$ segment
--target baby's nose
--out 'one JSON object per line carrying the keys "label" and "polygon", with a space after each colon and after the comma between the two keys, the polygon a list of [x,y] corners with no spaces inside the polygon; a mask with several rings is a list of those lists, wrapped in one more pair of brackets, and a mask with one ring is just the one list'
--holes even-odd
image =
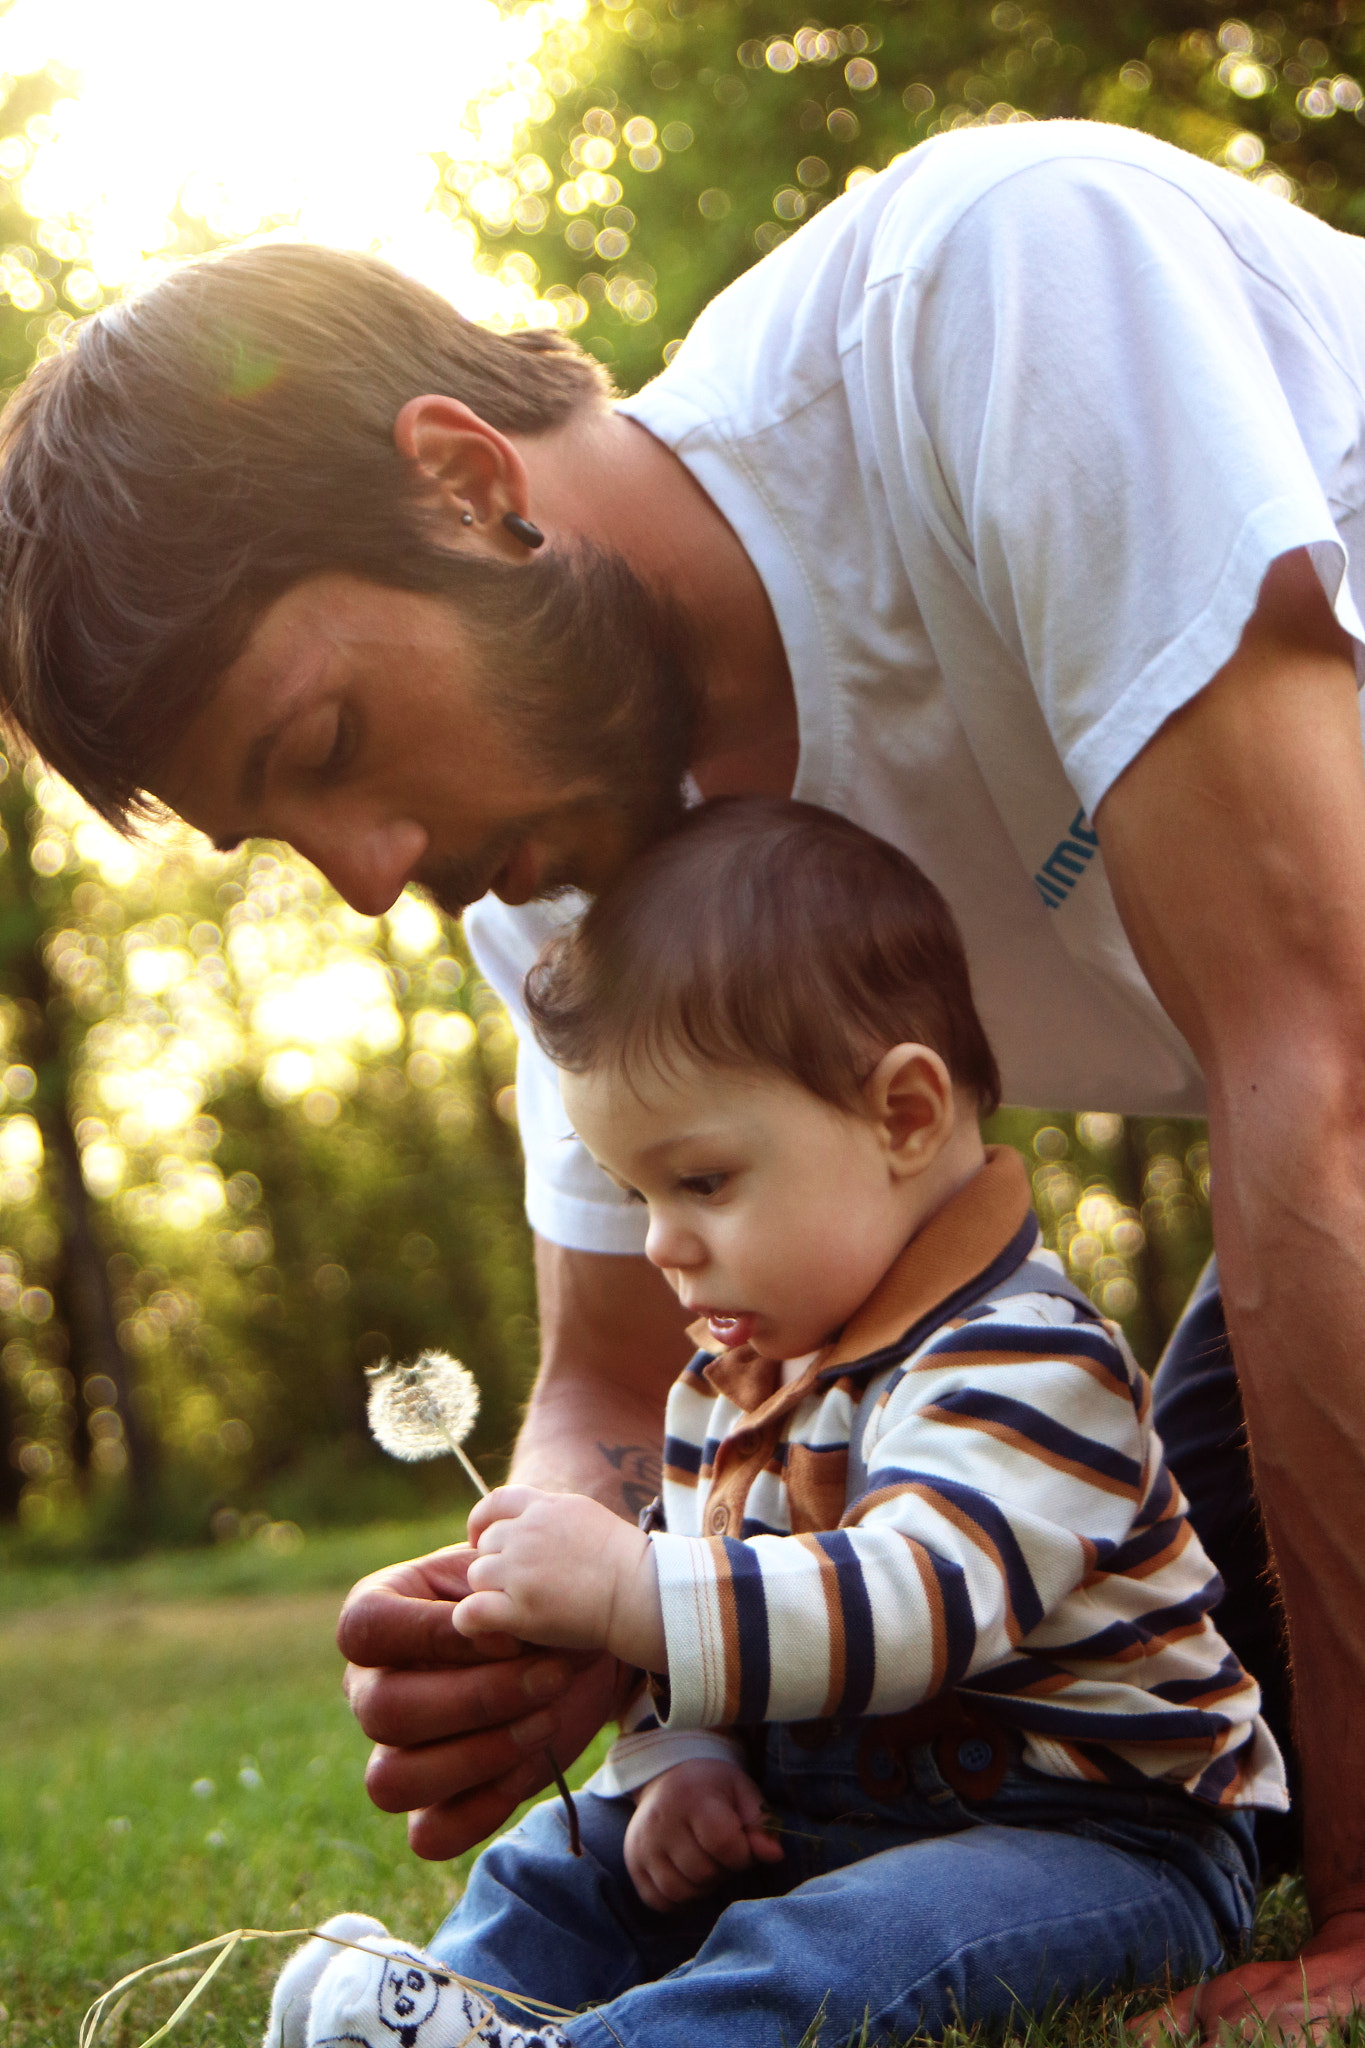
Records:
{"label": "baby's nose", "polygon": [[695,1266],[703,1255],[699,1242],[694,1235],[667,1218],[652,1217],[646,1239],[645,1252],[649,1261],[664,1271],[690,1269]]}

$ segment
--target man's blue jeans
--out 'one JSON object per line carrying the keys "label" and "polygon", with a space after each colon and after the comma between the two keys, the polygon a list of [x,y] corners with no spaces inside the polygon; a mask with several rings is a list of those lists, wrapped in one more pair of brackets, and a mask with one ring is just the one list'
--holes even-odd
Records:
{"label": "man's blue jeans", "polygon": [[572,1857],[558,1802],[545,1802],[482,1854],[464,1897],[429,1947],[462,1975],[573,2009],[595,2006],[566,2025],[571,2042],[597,2048],[795,2048],[823,2007],[822,2048],[837,2048],[868,2019],[868,2043],[965,2021],[1000,2020],[1091,1990],[1198,1975],[1242,1947],[1254,1912],[1255,1858],[1249,1817],[1215,1813],[1174,1792],[1112,1789],[1043,1777],[1014,1759],[996,1795],[969,1806],[944,1780],[929,1744],[905,1752],[905,1790],[884,1799],[870,1796],[857,1770],[857,1728],[811,1749],[772,1729],[760,1778],[781,1827],[786,1858],[690,1907],[659,1915],[641,1904],[624,1867],[623,1842],[632,1802],[580,1794],[584,1856]]}

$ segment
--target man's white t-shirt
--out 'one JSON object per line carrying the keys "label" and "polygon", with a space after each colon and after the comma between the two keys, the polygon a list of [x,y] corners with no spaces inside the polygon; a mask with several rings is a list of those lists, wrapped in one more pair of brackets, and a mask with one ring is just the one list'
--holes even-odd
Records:
{"label": "man's white t-shirt", "polygon": [[[1131,131],[1084,122],[964,130],[932,141],[834,203],[708,307],[667,371],[623,408],[678,454],[736,531],[768,590],[792,670],[802,737],[795,795],[848,816],[907,851],[943,890],[961,925],[982,1018],[1002,1066],[1006,1100],[1047,1106],[1198,1115],[1204,1095],[1194,1055],[1154,999],[1120,927],[1090,820],[1110,785],[1165,721],[1230,659],[1273,559],[1307,546],[1343,627],[1365,642],[1365,247],[1228,172]],[[550,1240],[587,1251],[638,1252],[645,1225],[572,1138],[552,1069],[524,1034],[517,1083],[531,1223]],[[577,904],[508,908],[486,897],[466,919],[473,955],[518,1018],[521,980],[545,937]]]}

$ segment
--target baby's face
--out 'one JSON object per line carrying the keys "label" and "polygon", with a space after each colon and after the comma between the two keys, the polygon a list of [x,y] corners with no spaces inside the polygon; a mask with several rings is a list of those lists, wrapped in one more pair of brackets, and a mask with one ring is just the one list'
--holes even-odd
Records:
{"label": "baby's face", "polygon": [[669,1076],[647,1076],[636,1089],[614,1068],[561,1077],[565,1105],[575,1129],[606,1172],[650,1211],[646,1252],[690,1311],[709,1320],[714,1341],[726,1347],[748,1341],[765,1356],[786,1360],[813,1351],[837,1332],[866,1298],[917,1225],[908,1189],[892,1173],[883,1127],[872,1117],[839,1109],[782,1076],[760,1069],[734,1070],[688,1064]]}

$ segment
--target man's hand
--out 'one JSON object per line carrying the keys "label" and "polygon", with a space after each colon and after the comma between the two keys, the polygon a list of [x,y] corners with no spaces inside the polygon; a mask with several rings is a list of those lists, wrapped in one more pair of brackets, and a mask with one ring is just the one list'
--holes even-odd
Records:
{"label": "man's hand", "polygon": [[755,1862],[781,1862],[784,1851],[766,1826],[760,1789],[737,1764],[697,1759],[670,1768],[641,1789],[623,1847],[628,1872],[644,1905],[661,1913],[704,1895],[728,1873],[746,1870]]}
{"label": "man's hand", "polygon": [[1325,2032],[1325,2022],[1336,2018],[1345,2026],[1354,2005],[1365,2009],[1365,1911],[1337,1914],[1305,1945],[1301,1957],[1285,1962],[1261,1962],[1245,1965],[1178,1995],[1166,2006],[1131,2023],[1131,2030],[1150,2048],[1168,2048],[1172,2034],[1184,2040],[1198,2029],[1198,2038],[1216,2048],[1225,2028],[1249,2041],[1260,2041],[1263,2029],[1272,2041]]}
{"label": "man's hand", "polygon": [[[525,1645],[483,1637],[476,1645],[452,1627],[453,1604],[466,1596],[469,1549],[461,1547],[375,1574],[355,1587],[343,1610],[337,1639],[350,1664],[346,1691],[363,1729],[378,1745],[366,1774],[369,1796],[385,1811],[409,1811],[409,1840],[417,1854],[437,1860],[460,1854],[500,1827],[519,1803],[549,1783],[546,1740],[565,1767],[624,1703],[624,1676],[614,1657],[527,1651]],[[665,1393],[690,1354],[681,1307],[660,1274],[644,1258],[575,1253],[537,1239],[537,1276],[545,1357],[517,1451],[517,1474],[546,1487],[598,1495],[631,1519],[657,1489]]]}
{"label": "man's hand", "polygon": [[455,1629],[467,1637],[512,1636],[562,1648],[609,1651],[629,1664],[660,1672],[667,1668],[660,1595],[649,1539],[596,1502],[580,1495],[543,1493],[534,1488],[511,1486],[499,1489],[477,1505],[469,1520],[469,1536],[478,1553],[465,1569],[470,1595],[455,1608]]}
{"label": "man's hand", "polygon": [[572,1761],[619,1704],[623,1684],[617,1660],[548,1654],[503,1636],[483,1635],[476,1645],[454,1629],[451,1616],[468,1591],[466,1570],[475,1553],[466,1545],[379,1571],[354,1587],[338,1624],[338,1643],[347,1661],[345,1692],[363,1730],[376,1744],[365,1778],[370,1798],[384,1811],[409,1813],[408,1838],[417,1855],[438,1860],[461,1854],[500,1827],[520,1803],[550,1783],[549,1744],[562,1767]]}

